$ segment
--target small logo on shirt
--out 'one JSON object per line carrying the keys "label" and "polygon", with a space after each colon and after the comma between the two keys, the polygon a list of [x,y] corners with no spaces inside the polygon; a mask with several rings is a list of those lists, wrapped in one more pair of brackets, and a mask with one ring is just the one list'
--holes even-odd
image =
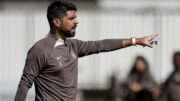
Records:
{"label": "small logo on shirt", "polygon": [[60,56],[55,58],[58,60],[60,66],[62,66],[62,64],[60,60],[62,57],[63,56]]}
{"label": "small logo on shirt", "polygon": [[55,58],[58,60],[62,58],[62,56],[61,56]]}

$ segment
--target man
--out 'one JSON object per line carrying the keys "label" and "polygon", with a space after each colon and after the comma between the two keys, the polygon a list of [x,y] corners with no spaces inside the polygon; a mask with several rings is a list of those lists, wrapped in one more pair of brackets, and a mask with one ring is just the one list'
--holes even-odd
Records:
{"label": "man", "polygon": [[156,34],[146,37],[141,38],[123,39],[109,39],[98,41],[82,41],[75,39],[66,39],[75,36],[76,29],[78,22],[76,18],[76,13],[77,9],[75,5],[66,1],[62,0],[60,1],[56,1],[51,4],[48,8],[47,13],[47,17],[49,22],[50,28],[50,33],[47,37],[40,40],[29,50],[23,72],[15,98],[15,101],[25,101],[26,96],[29,89],[32,85],[34,81],[36,94],[35,100],[38,101],[75,101],[77,88],[77,73],[78,57],[82,57],[88,55],[101,52],[106,52],[115,50],[137,44],[150,47],[154,47],[147,42],[151,40],[158,34]]}

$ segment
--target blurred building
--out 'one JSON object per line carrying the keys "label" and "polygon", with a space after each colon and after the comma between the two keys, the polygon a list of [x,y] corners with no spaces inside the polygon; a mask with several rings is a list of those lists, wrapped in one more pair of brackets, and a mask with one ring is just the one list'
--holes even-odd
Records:
{"label": "blurred building", "polygon": [[[151,70],[154,75],[155,79],[159,82],[163,82],[172,70],[172,66],[171,62],[173,52],[180,49],[180,27],[180,0],[72,0],[78,7],[78,17],[79,23],[75,38],[83,40],[98,40],[108,38],[129,38],[133,36],[139,37],[156,33],[160,33],[160,41],[158,46],[153,49],[140,47],[141,46],[127,48],[122,50],[85,57],[79,59],[79,88],[83,89],[84,88],[88,89],[91,88],[98,88],[102,89],[107,87],[107,80],[113,71],[118,71],[119,73],[120,80],[124,79],[129,71],[132,64],[133,60],[137,54],[144,55],[150,63]],[[37,41],[47,35],[49,31],[48,23],[46,17],[46,11],[49,4],[52,0],[1,0],[0,3],[0,101],[12,101],[18,85],[23,69],[26,57],[27,52],[32,45]],[[34,90],[31,89],[28,95],[28,101],[33,101],[34,94]]]}

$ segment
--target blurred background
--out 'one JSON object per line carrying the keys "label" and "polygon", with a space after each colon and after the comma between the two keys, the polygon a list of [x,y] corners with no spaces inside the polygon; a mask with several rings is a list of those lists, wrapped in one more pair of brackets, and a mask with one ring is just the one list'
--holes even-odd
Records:
{"label": "blurred background", "polygon": [[[79,59],[78,89],[79,89],[77,101],[104,101],[106,93],[109,89],[110,79],[113,74],[116,74],[118,81],[123,83],[126,79],[128,74],[129,73],[137,55],[141,55],[145,57],[149,64],[150,70],[153,77],[158,84],[163,83],[173,70],[172,56],[174,52],[180,50],[180,0],[71,0],[78,8],[77,16],[79,23],[75,38],[82,40],[98,40],[110,38],[130,38],[133,36],[140,37],[156,33],[160,34],[160,38],[159,45],[154,47],[153,49],[139,46],[135,46],[107,53],[102,53],[85,57]],[[0,101],[12,101],[15,95],[22,73],[27,53],[29,49],[34,43],[48,34],[49,30],[49,26],[46,17],[46,12],[48,5],[53,1],[49,0],[1,0],[0,3]],[[27,101],[34,101],[34,86],[28,91]],[[94,96],[98,98],[96,100],[92,98]],[[89,100],[85,99],[87,96]]]}

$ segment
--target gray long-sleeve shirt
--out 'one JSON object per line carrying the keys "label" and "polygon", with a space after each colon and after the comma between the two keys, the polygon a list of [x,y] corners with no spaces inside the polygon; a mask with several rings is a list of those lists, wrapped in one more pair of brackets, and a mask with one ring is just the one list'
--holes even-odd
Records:
{"label": "gray long-sleeve shirt", "polygon": [[81,57],[95,53],[112,51],[115,50],[122,48],[122,43],[121,39],[109,39],[97,41],[82,41],[75,39],[66,39],[65,43],[67,44],[65,45],[60,45],[56,46],[55,44],[57,43],[58,39],[49,36],[49,37],[44,38],[39,41],[29,50],[23,72],[15,98],[15,101],[24,101],[26,97],[28,90],[32,85],[34,82],[35,86],[35,93],[36,91],[35,101],[75,101],[76,97],[77,85],[78,61],[78,57]]}

